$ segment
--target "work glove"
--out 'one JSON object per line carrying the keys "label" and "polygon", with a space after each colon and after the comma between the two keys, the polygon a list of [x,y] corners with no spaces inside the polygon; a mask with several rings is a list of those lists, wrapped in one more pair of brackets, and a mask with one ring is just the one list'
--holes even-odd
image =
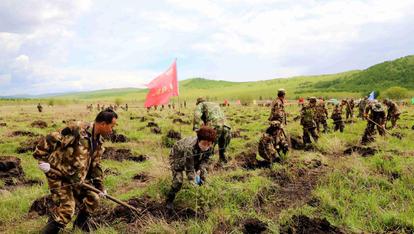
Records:
{"label": "work glove", "polygon": [[203,183],[203,181],[199,175],[198,174],[195,178],[195,184],[199,185],[200,187]]}
{"label": "work glove", "polygon": [[49,172],[51,168],[49,163],[44,162],[40,162],[38,166],[40,169],[41,170],[45,173],[48,173]]}

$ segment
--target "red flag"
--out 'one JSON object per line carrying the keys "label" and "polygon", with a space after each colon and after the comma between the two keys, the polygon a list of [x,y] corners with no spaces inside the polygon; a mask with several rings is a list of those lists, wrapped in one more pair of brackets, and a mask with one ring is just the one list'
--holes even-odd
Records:
{"label": "red flag", "polygon": [[156,105],[168,104],[170,97],[174,96],[178,96],[179,92],[178,89],[177,74],[176,65],[176,61],[175,61],[168,70],[150,82],[147,86],[149,89],[149,91],[146,98],[145,107],[150,107]]}

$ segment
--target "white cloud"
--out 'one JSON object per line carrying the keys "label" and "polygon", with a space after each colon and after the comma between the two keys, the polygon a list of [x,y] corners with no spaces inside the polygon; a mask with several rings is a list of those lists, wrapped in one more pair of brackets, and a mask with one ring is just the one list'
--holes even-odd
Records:
{"label": "white cloud", "polygon": [[109,1],[53,1],[39,0],[17,1],[5,0],[0,3],[0,74],[7,74],[7,88],[0,87],[0,92],[21,93],[19,89],[31,90],[35,93],[140,86],[164,71],[174,57],[178,57],[179,78],[199,76],[217,79],[238,80],[256,80],[313,73],[337,72],[357,68],[414,52],[411,45],[414,40],[413,32],[408,29],[412,27],[414,2],[410,0],[393,1],[379,0],[326,1],[248,0],[155,0],[150,2],[128,1],[119,2]]}

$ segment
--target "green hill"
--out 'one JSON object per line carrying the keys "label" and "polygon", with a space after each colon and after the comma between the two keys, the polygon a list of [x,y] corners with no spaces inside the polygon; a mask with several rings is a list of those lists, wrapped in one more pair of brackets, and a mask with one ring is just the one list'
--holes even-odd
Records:
{"label": "green hill", "polygon": [[398,86],[413,90],[414,88],[414,56],[410,55],[393,61],[389,61],[378,64],[359,72],[342,77],[335,80],[318,82],[314,86],[315,89],[322,89],[330,91],[341,91],[350,90],[358,92],[368,92],[374,90],[380,90],[394,86]]}
{"label": "green hill", "polygon": [[[375,65],[364,70],[357,70],[334,74],[310,76],[301,76],[289,78],[279,78],[275,79],[250,82],[234,82],[219,80],[211,80],[203,78],[195,78],[183,80],[179,82],[180,96],[180,100],[194,100],[201,95],[211,100],[218,101],[225,99],[233,100],[238,99],[247,101],[273,98],[279,88],[286,88],[288,99],[296,99],[300,97],[313,96],[322,96],[326,98],[361,97],[361,93],[367,93],[373,90],[382,91],[393,86],[399,86],[407,88],[414,96],[414,56],[408,56],[394,60]],[[72,93],[43,98],[39,101],[54,99],[80,102],[90,102],[105,101],[112,102],[116,99],[133,102],[144,102],[146,97],[147,89],[127,88],[120,89],[100,90],[96,91]],[[178,99],[176,96],[173,101]]]}

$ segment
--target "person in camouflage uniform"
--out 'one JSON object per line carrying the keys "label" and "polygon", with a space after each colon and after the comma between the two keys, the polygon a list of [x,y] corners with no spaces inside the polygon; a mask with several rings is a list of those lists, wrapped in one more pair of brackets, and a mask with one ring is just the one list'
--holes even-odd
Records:
{"label": "person in camouflage uniform", "polygon": [[344,123],[342,117],[342,110],[338,104],[336,104],[331,116],[331,118],[334,122],[334,131],[338,131],[343,132],[344,128]]}
{"label": "person in camouflage uniform", "polygon": [[305,145],[312,144],[310,136],[311,134],[315,142],[317,142],[319,137],[316,131],[315,113],[316,99],[315,97],[311,97],[310,99],[309,97],[309,104],[303,107],[302,106],[301,113],[301,122],[300,122],[303,127],[303,142]]}
{"label": "person in camouflage uniform", "polygon": [[385,112],[381,104],[381,103],[375,101],[367,105],[364,115],[366,119],[367,117],[367,125],[362,138],[361,143],[362,144],[366,144],[374,141],[374,136],[376,133],[375,129],[376,127],[378,131],[381,136],[385,135],[385,125],[386,121]]}
{"label": "person in camouflage uniform", "polygon": [[37,106],[38,112],[42,112],[43,107],[42,106],[39,102]]}
{"label": "person in camouflage uniform", "polygon": [[324,133],[328,133],[329,130],[327,122],[328,115],[328,111],[325,105],[323,98],[319,98],[319,102],[317,104],[315,108],[316,110],[316,119],[317,131],[319,134],[320,130],[320,125],[323,125],[324,130],[323,131]]}
{"label": "person in camouflage uniform", "polygon": [[351,97],[351,99],[343,99],[341,104],[341,108],[343,108],[343,106],[345,106],[346,114],[346,119],[347,121],[350,117],[352,120],[353,116],[354,101]]}
{"label": "person in camouflage uniform", "polygon": [[358,117],[362,119],[364,119],[364,115],[365,109],[368,103],[368,97],[366,96],[359,102],[358,106],[359,110],[359,115]]}
{"label": "person in camouflage uniform", "polygon": [[388,99],[386,99],[382,102],[387,106],[387,121],[391,121],[392,124],[392,128],[395,128],[396,126],[397,120],[398,120],[401,113],[400,112],[397,104],[394,102]]}
{"label": "person in camouflage uniform", "polygon": [[282,125],[286,125],[286,113],[284,108],[285,100],[285,95],[286,93],[284,89],[279,89],[277,95],[278,97],[272,102],[271,107],[271,111],[270,115],[268,119],[270,121],[279,121]]}
{"label": "person in camouflage uniform", "polygon": [[[115,124],[118,117],[116,113],[108,109],[99,113],[96,118],[94,123],[90,124],[79,122],[70,123],[67,127],[60,131],[51,133],[41,140],[39,142],[33,154],[34,158],[39,160],[39,167],[46,175],[52,199],[56,206],[51,212],[52,214],[42,233],[57,233],[67,225],[71,220],[77,207],[79,212],[73,226],[78,227],[85,231],[89,231],[90,227],[88,222],[90,215],[98,206],[99,198],[105,196],[106,192],[103,186],[103,173],[100,163],[104,149],[102,145],[103,141],[102,135],[106,135],[112,133],[112,129]],[[103,192],[99,194],[82,188],[81,183],[89,184]]]}
{"label": "person in camouflage uniform", "polygon": [[215,130],[210,127],[204,126],[197,130],[197,136],[191,137],[187,137],[175,143],[170,153],[169,158],[173,179],[171,189],[167,195],[166,205],[169,210],[173,209],[173,202],[177,193],[181,189],[183,182],[183,176],[185,170],[188,180],[193,184],[202,185],[206,180],[209,164],[209,159],[213,153],[214,148],[213,145],[216,140],[217,134]]}
{"label": "person in camouflage uniform", "polygon": [[227,124],[225,116],[218,104],[211,102],[206,101],[202,98],[198,98],[196,104],[196,108],[194,112],[193,130],[196,131],[202,126],[209,126],[216,130],[217,136],[216,140],[214,144],[214,148],[218,143],[219,149],[219,160],[223,163],[227,163],[227,159],[225,155],[226,150],[230,142],[231,138],[231,127]]}
{"label": "person in camouflage uniform", "polygon": [[271,121],[270,125],[259,141],[258,148],[259,155],[264,159],[271,164],[274,162],[280,162],[281,160],[280,156],[283,152],[284,156],[288,151],[289,145],[284,131],[281,127],[281,123],[278,121]]}

